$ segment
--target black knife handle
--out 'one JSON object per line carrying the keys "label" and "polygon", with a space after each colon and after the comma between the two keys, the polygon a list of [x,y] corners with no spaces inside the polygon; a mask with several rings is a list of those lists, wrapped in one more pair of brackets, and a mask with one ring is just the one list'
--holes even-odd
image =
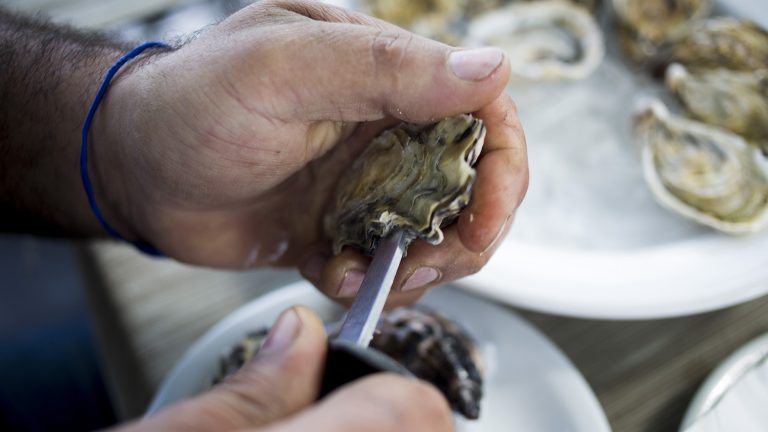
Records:
{"label": "black knife handle", "polygon": [[328,352],[324,368],[319,398],[321,399],[336,389],[346,384],[371,374],[382,372],[391,372],[410,377],[414,377],[407,369],[388,356],[372,348],[363,348],[353,343],[342,340],[330,340],[328,346]]}

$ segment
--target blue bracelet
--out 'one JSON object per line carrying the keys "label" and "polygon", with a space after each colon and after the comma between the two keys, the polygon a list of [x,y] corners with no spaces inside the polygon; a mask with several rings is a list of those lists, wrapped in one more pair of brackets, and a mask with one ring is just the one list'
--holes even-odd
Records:
{"label": "blue bracelet", "polygon": [[89,132],[94,115],[106,92],[113,77],[125,63],[134,58],[147,49],[156,47],[167,48],[171,48],[166,44],[161,42],[149,41],[141,44],[134,48],[122,57],[109,68],[90,108],[83,124],[82,133],[80,157],[80,172],[83,185],[91,209],[103,228],[114,238],[127,242],[146,254],[154,256],[163,256],[163,254],[152,245],[142,241],[133,241],[125,239],[122,235],[107,222],[99,208],[96,201],[92,183],[88,173],[88,138]]}

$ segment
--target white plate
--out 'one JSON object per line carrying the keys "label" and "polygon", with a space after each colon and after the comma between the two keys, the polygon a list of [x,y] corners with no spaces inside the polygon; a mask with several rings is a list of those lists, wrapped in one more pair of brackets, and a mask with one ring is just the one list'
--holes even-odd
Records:
{"label": "white plate", "polygon": [[[459,421],[459,431],[505,432],[513,430],[530,432],[543,431],[601,432],[610,430],[605,416],[595,396],[582,376],[562,353],[538,331],[509,311],[470,295],[444,286],[429,293],[422,302],[449,316],[456,317],[477,339],[489,366],[480,420],[475,422]],[[204,391],[218,369],[219,360],[241,338],[251,330],[270,325],[283,309],[295,304],[304,304],[316,311],[324,320],[331,321],[338,319],[341,312],[337,306],[318,293],[308,283],[300,282],[276,291],[245,305],[218,323],[196,342],[189,349],[164,381],[148,410],[150,414],[172,403]]]}
{"label": "white plate", "polygon": [[[642,177],[639,154],[631,135],[631,118],[635,105],[642,99],[657,95],[667,99],[667,92],[643,72],[630,68],[623,62],[614,38],[608,38],[606,59],[591,77],[583,81],[510,86],[508,92],[515,98],[527,136],[531,174],[529,193],[517,215],[511,235],[501,244],[497,253],[481,272],[459,282],[475,291],[505,302],[547,312],[582,317],[616,319],[649,319],[691,314],[724,307],[755,298],[768,292],[768,234],[762,234],[747,238],[728,237],[698,226],[660,207],[655,201]],[[743,14],[749,14],[747,2],[740,1],[721,7]],[[750,7],[764,11],[763,3],[755,1]]]}
{"label": "white plate", "polygon": [[710,411],[732,386],[750,370],[768,357],[768,332],[750,342],[731,355],[718,366],[709,376],[698,390],[689,406],[680,428],[681,432],[693,424],[703,415]]}

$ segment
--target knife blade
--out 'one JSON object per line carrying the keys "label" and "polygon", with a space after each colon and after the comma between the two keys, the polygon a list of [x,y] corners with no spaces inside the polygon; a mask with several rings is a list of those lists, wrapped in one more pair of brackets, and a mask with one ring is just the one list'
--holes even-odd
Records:
{"label": "knife blade", "polygon": [[337,388],[365,376],[379,372],[392,372],[407,376],[413,376],[409,371],[386,355],[374,349],[368,347],[382,312],[406,247],[403,232],[399,231],[381,240],[355,299],[342,323],[338,336],[328,341],[328,348],[319,397],[322,398]]}

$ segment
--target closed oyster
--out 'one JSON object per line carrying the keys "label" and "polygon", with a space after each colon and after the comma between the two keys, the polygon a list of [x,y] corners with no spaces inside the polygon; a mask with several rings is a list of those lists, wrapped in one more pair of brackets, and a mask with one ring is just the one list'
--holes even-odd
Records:
{"label": "closed oyster", "polygon": [[604,55],[604,46],[601,32],[593,16],[584,9],[571,3],[560,0],[549,0],[529,3],[516,3],[473,20],[469,25],[468,45],[493,45],[507,50],[513,76],[528,80],[580,79],[589,76],[599,65]]}
{"label": "closed oyster", "polygon": [[768,226],[768,178],[757,160],[757,153],[739,136],[716,127],[671,115],[661,102],[654,102],[650,107],[637,115],[635,119],[635,133],[642,146],[643,171],[646,180],[660,204],[694,221],[729,234],[745,234],[758,231]]}
{"label": "closed oyster", "polygon": [[768,69],[756,72],[736,72],[725,69],[690,71],[678,64],[673,64],[666,70],[666,85],[672,90],[692,116],[704,122],[731,130],[762,148],[763,152],[768,154]]}
{"label": "closed oyster", "polygon": [[768,33],[757,25],[749,21],[730,18],[714,18],[692,24],[683,36],[672,45],[670,55],[670,61],[680,63],[690,68],[724,68],[739,71],[755,71],[768,68]]}
{"label": "closed oyster", "polygon": [[633,61],[643,62],[657,57],[664,44],[678,38],[686,32],[691,22],[702,19],[708,16],[712,7],[712,0],[613,0],[613,8],[619,21],[619,36],[622,47]]}
{"label": "closed oyster", "polygon": [[485,136],[485,128],[482,121],[469,115],[460,115],[427,125],[404,123],[383,132],[370,143],[339,183],[332,208],[325,218],[325,232],[333,242],[334,253],[340,253],[343,246],[349,245],[371,255],[381,239],[398,230],[403,231],[406,244],[417,237],[434,245],[443,240],[441,225],[450,222],[469,201],[475,174],[474,164],[479,156]]}
{"label": "closed oyster", "polygon": [[415,306],[398,308],[384,314],[380,320],[370,346],[375,348],[396,360],[417,377],[432,383],[443,393],[453,409],[471,420],[479,418],[483,379],[482,374],[483,362],[475,342],[457,323],[424,306]]}

